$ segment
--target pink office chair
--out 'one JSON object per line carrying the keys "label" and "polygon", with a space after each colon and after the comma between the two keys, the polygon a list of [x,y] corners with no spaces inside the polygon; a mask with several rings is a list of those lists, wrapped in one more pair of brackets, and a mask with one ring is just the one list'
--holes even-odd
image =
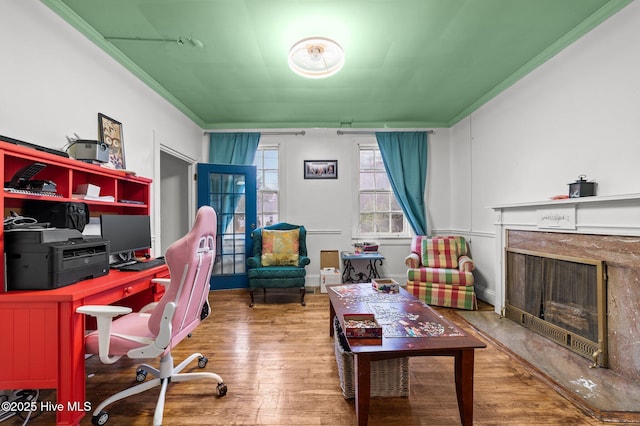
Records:
{"label": "pink office chair", "polygon": [[[211,372],[179,373],[190,363],[197,358],[199,368],[205,368],[208,359],[199,353],[194,353],[176,367],[170,351],[195,329],[210,311],[208,301],[209,281],[215,257],[215,243],[217,220],[215,211],[209,206],[199,208],[195,222],[190,232],[167,248],[165,259],[171,275],[171,279],[157,280],[167,287],[164,295],[159,302],[151,304],[134,314],[127,307],[86,305],[78,308],[77,312],[97,317],[98,330],[87,335],[85,341],[86,353],[99,354],[102,363],[112,364],[125,355],[131,358],[146,358],[161,357],[159,370],[143,363],[136,371],[136,380],[143,383],[149,370],[154,375],[154,379],[122,391],[106,399],[93,411],[92,424],[103,425],[108,421],[108,414],[102,410],[112,403],[161,385],[161,389],[154,416],[154,426],[162,423],[165,395],[168,383],[199,379],[214,379],[217,383],[217,396],[225,396],[227,388],[220,376]],[[118,314],[123,316],[113,320]]]}

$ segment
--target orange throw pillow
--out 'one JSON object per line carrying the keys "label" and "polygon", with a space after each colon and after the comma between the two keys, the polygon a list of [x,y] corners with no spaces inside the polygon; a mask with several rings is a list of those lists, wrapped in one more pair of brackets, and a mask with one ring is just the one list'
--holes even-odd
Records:
{"label": "orange throw pillow", "polygon": [[287,230],[288,231],[278,230],[271,230],[263,229],[262,234],[262,253],[261,262],[263,266],[298,266],[299,260],[299,229]]}

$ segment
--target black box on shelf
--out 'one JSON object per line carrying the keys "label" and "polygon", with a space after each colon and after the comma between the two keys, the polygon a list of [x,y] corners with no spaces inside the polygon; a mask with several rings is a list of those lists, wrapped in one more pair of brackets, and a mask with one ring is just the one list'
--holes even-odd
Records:
{"label": "black box on shelf", "polygon": [[583,178],[587,176],[579,176],[579,179],[572,183],[569,183],[569,198],[575,198],[591,196],[595,196],[595,182],[588,182]]}

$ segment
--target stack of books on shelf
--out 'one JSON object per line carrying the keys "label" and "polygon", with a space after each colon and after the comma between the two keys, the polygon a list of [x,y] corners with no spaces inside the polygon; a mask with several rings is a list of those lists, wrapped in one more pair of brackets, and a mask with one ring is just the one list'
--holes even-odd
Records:
{"label": "stack of books on shelf", "polygon": [[78,199],[94,201],[111,202],[115,201],[114,197],[106,195],[101,196],[100,193],[101,188],[99,186],[91,184],[80,184],[72,196],[73,198]]}

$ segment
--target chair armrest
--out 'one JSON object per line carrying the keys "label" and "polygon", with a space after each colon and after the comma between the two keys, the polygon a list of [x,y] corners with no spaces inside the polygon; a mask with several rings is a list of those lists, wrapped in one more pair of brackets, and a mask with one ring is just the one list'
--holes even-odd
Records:
{"label": "chair armrest", "polygon": [[97,317],[105,317],[112,318],[121,315],[127,314],[132,312],[131,308],[127,307],[108,305],[85,305],[77,308],[75,312]]}
{"label": "chair armrest", "polygon": [[458,268],[460,271],[467,272],[472,272],[475,268],[475,266],[473,260],[469,257],[465,255],[463,255],[458,258]]}
{"label": "chair armrest", "polygon": [[85,305],[77,308],[75,312],[96,317],[98,329],[99,347],[99,354],[101,362],[108,364],[112,364],[121,358],[121,356],[109,357],[109,347],[111,331],[111,324],[114,317],[127,314],[132,312],[132,308],[118,306],[104,305]]}
{"label": "chair armrest", "polygon": [[169,278],[154,278],[150,281],[153,283],[157,283],[162,285],[166,288],[164,289],[168,289],[171,282],[171,279]]}
{"label": "chair armrest", "polygon": [[299,267],[303,268],[304,267],[310,264],[310,258],[306,256],[299,256]]}
{"label": "chair armrest", "polygon": [[256,268],[261,267],[261,257],[259,256],[252,256],[254,257],[249,257],[247,260],[247,264],[249,268]]}
{"label": "chair armrest", "polygon": [[405,259],[405,265],[409,268],[416,268],[420,267],[420,257],[419,255],[415,253],[410,253]]}

